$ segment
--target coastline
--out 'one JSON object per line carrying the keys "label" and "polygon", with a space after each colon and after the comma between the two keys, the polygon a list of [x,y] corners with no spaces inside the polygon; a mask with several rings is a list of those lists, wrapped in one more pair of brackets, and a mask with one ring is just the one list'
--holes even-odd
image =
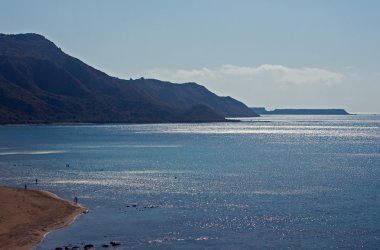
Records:
{"label": "coastline", "polygon": [[22,250],[31,249],[40,243],[45,236],[49,233],[60,228],[67,226],[73,222],[78,216],[86,211],[86,209],[72,202],[60,198],[56,195],[47,191],[35,190],[27,190],[0,186],[0,243],[1,241],[0,249],[9,249]]}
{"label": "coastline", "polygon": [[79,126],[84,125],[82,126],[93,125],[142,125],[169,124],[183,124],[206,123],[230,123],[239,122],[241,121],[237,119],[239,118],[256,118],[260,116],[254,116],[250,117],[246,116],[248,117],[228,117],[224,119],[226,120],[216,121],[183,121],[169,122],[171,121],[163,122],[36,122],[14,123],[0,123],[0,126]]}

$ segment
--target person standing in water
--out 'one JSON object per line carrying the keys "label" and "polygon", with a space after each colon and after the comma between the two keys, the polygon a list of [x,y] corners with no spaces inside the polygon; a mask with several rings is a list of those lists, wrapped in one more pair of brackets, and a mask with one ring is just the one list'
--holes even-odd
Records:
{"label": "person standing in water", "polygon": [[36,177],[35,182],[37,186],[38,183],[38,179]]}

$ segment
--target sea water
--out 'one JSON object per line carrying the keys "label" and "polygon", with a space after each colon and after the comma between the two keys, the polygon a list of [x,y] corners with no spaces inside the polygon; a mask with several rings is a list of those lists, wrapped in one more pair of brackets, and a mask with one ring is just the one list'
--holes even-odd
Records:
{"label": "sea water", "polygon": [[341,248],[380,249],[380,117],[372,114],[351,116],[266,116],[230,123],[122,125],[48,125],[0,126],[0,184],[23,188],[25,183],[30,188],[49,190],[68,200],[78,197],[80,203],[91,211],[81,216],[70,226],[48,234],[37,248],[39,250],[52,249],[69,245],[82,247],[90,243],[101,249],[101,245],[115,240],[121,243],[118,249],[229,249],[305,248],[310,249]]}

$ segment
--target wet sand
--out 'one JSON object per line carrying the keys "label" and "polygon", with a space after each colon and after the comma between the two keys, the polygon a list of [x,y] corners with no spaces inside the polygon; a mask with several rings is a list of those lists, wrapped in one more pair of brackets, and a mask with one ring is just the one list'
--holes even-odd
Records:
{"label": "wet sand", "polygon": [[0,249],[7,249],[22,250],[31,249],[41,241],[46,233],[68,225],[80,214],[84,212],[85,208],[68,201],[64,200],[49,192],[36,190],[28,190],[5,187],[0,187]]}

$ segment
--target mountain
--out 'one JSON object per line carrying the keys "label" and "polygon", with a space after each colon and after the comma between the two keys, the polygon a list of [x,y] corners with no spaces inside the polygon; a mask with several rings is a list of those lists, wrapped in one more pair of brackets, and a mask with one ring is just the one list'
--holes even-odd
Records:
{"label": "mountain", "polygon": [[124,80],[112,77],[66,54],[53,43],[42,36],[37,34],[28,34],[10,35],[0,34],[0,124],[25,123],[82,122],[109,123],[113,122],[122,123],[181,122],[204,122],[225,121],[225,117],[252,116],[257,115],[243,104],[229,97],[219,97],[198,84],[193,83],[177,84],[151,79]]}
{"label": "mountain", "polygon": [[220,97],[212,93],[203,86],[193,82],[181,84],[175,84],[168,82],[161,81],[153,79],[147,79],[141,78],[133,82],[136,83],[136,87],[140,89],[143,93],[147,94],[173,107],[177,107],[185,109],[189,108],[195,105],[201,104],[210,107],[215,111],[225,117],[252,117],[259,116],[242,103],[230,97]]}
{"label": "mountain", "polygon": [[348,115],[350,114],[343,109],[276,109],[271,111],[267,111],[264,107],[253,107],[255,108],[251,108],[254,112],[260,115]]}

